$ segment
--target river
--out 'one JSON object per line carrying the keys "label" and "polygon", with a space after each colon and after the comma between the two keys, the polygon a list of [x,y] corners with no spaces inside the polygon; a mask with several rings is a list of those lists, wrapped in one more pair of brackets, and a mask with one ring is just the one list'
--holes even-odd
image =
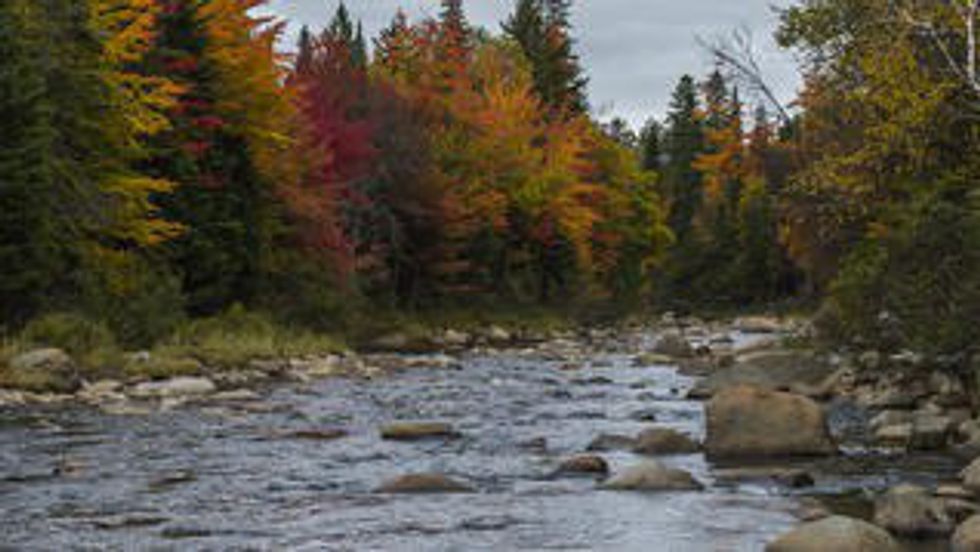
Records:
{"label": "river", "polygon": [[[792,489],[768,482],[724,482],[700,454],[667,457],[665,463],[688,470],[708,487],[704,492],[644,493],[597,491],[595,479],[552,476],[559,461],[583,450],[601,432],[632,435],[655,424],[703,437],[703,405],[683,398],[695,381],[670,366],[634,366],[634,355],[651,337],[635,335],[565,345],[583,352],[580,369],[569,370],[568,361],[538,349],[470,352],[460,355],[456,369],[406,369],[377,380],[331,379],[308,383],[282,383],[258,389],[262,399],[245,403],[204,403],[134,416],[111,416],[86,407],[37,407],[0,411],[0,548],[15,550],[499,550],[759,551],[767,541],[797,524],[804,495],[854,496],[901,481],[931,483],[950,476],[956,467],[941,458],[893,458],[854,446],[846,457],[805,465],[817,479],[815,488]],[[373,493],[384,480],[412,472],[445,472],[478,488],[477,494],[397,496]],[[449,421],[464,435],[459,439],[404,443],[381,440],[377,428],[397,419]],[[334,440],[299,438],[289,432],[342,428],[349,436]],[[630,452],[602,453],[615,471],[641,460]],[[837,432],[846,432],[851,414],[845,407],[835,423]],[[838,500],[842,508],[856,508],[860,500]]]}

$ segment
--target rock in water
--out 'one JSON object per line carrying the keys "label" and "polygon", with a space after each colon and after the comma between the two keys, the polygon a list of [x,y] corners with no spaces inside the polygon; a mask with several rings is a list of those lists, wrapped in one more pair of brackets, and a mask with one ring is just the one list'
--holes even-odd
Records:
{"label": "rock in water", "polygon": [[692,454],[700,451],[700,445],[687,436],[674,430],[665,428],[651,428],[639,433],[632,451],[639,454],[652,455]]}
{"label": "rock in water", "polygon": [[812,351],[782,350],[772,350],[752,353],[739,356],[731,368],[715,372],[697,384],[690,392],[690,397],[696,399],[707,399],[723,389],[740,385],[748,385],[771,390],[789,389],[795,387],[819,388],[827,385],[829,380],[835,376],[836,369],[828,363],[821,361]]}
{"label": "rock in water", "polygon": [[719,392],[706,406],[707,434],[705,446],[708,456],[712,458],[749,458],[832,455],[837,452],[828,430],[824,412],[818,404],[805,397],[788,393],[770,391],[746,386],[740,386]]}
{"label": "rock in water", "polygon": [[145,382],[137,385],[131,392],[133,396],[141,398],[168,398],[197,396],[210,394],[216,392],[216,385],[210,379],[197,377],[179,377],[156,382]]}
{"label": "rock in water", "polygon": [[448,493],[469,493],[474,492],[473,488],[463,483],[442,474],[429,473],[413,474],[401,476],[384,483],[376,492],[392,494],[425,494]]}
{"label": "rock in water", "polygon": [[841,516],[832,516],[820,520],[802,525],[780,537],[765,547],[765,552],[900,552],[901,549],[896,541],[884,530],[864,521]]}
{"label": "rock in water", "polygon": [[558,468],[557,474],[576,474],[599,475],[607,475],[610,470],[608,463],[601,456],[586,454],[572,457],[562,462]]}
{"label": "rock in water", "polygon": [[407,441],[444,438],[456,438],[460,436],[450,424],[438,422],[402,422],[384,426],[381,430],[382,439]]}
{"label": "rock in water", "polygon": [[695,353],[694,349],[684,337],[676,333],[666,333],[659,338],[653,350],[654,353],[676,358],[686,358],[693,357]]}
{"label": "rock in water", "polygon": [[689,473],[682,470],[669,468],[657,461],[647,461],[626,469],[602,484],[600,488],[607,490],[628,491],[695,491],[703,489],[703,485],[699,482]]}
{"label": "rock in water", "polygon": [[974,515],[967,520],[957,528],[952,538],[951,546],[952,552],[980,552],[980,515]]}
{"label": "rock in water", "polygon": [[630,450],[636,445],[636,441],[633,437],[622,435],[604,433],[599,435],[591,441],[586,450],[596,452]]}
{"label": "rock in water", "polygon": [[890,490],[876,501],[874,519],[874,523],[901,537],[921,538],[946,537],[955,529],[955,522],[944,509],[941,500],[935,500],[925,488],[912,485],[901,485]]}

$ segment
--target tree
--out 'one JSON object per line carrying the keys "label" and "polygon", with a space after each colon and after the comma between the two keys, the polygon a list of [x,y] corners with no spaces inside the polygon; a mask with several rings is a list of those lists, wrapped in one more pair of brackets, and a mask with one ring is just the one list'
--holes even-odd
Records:
{"label": "tree", "polygon": [[140,140],[166,125],[158,110],[167,104],[173,88],[163,80],[145,79],[128,71],[128,64],[139,60],[142,53],[136,45],[145,34],[147,5],[135,2],[73,2],[55,0],[39,4],[18,1],[0,8],[5,54],[0,86],[8,87],[0,108],[5,111],[4,153],[0,159],[0,178],[4,183],[5,223],[21,225],[21,229],[5,226],[0,253],[11,264],[11,276],[3,278],[4,306],[16,320],[37,312],[42,292],[50,305],[83,292],[90,273],[99,272],[106,285],[121,287],[124,268],[135,253],[170,239],[179,228],[159,217],[150,195],[168,193],[170,184],[138,172],[135,167],[144,154]]}
{"label": "tree", "polygon": [[701,204],[702,196],[702,179],[700,174],[692,165],[704,147],[704,137],[703,124],[698,114],[699,104],[695,82],[692,76],[685,75],[680,80],[673,94],[667,119],[666,140],[666,148],[668,159],[664,171],[662,189],[670,209],[668,217],[669,224],[679,242],[683,242],[690,233],[694,217]]}
{"label": "tree", "polygon": [[562,117],[580,115],[588,111],[586,93],[587,80],[584,76],[578,58],[574,53],[574,42],[571,37],[571,27],[570,16],[571,2],[567,0],[519,0],[513,13],[503,27],[506,34],[519,44],[525,56],[531,62],[536,92],[551,112],[551,117]]}
{"label": "tree", "polygon": [[642,167],[647,171],[660,172],[664,160],[663,142],[664,140],[664,127],[655,119],[651,118],[646,122],[641,130],[639,137],[639,147]]}

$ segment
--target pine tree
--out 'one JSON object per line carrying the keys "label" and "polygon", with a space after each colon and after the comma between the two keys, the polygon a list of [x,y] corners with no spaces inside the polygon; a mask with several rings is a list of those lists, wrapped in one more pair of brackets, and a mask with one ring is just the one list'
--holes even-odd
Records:
{"label": "pine tree", "polygon": [[297,51],[296,60],[294,66],[294,73],[302,75],[308,72],[313,61],[314,51],[313,36],[308,26],[305,25],[301,28],[297,44]]}
{"label": "pine tree", "polygon": [[578,57],[574,54],[574,42],[571,36],[571,0],[519,0],[513,13],[503,27],[506,34],[516,41],[531,64],[536,93],[550,109],[552,117],[566,117],[585,113],[588,109],[586,90],[588,80],[584,76]]}
{"label": "pine tree", "polygon": [[639,146],[642,168],[647,171],[660,172],[663,159],[663,138],[664,130],[661,124],[655,119],[651,118],[645,124],[640,133],[639,140]]}
{"label": "pine tree", "polygon": [[50,293],[62,263],[58,224],[60,220],[56,216],[55,177],[58,163],[54,156],[55,133],[53,108],[46,94],[47,82],[37,55],[49,47],[40,40],[41,9],[28,0],[16,0],[0,5],[0,266],[4,267],[0,274],[0,318],[9,323],[19,323],[38,310],[45,294]]}
{"label": "pine tree", "polygon": [[695,81],[690,75],[684,75],[676,87],[671,100],[666,133],[666,148],[668,159],[664,172],[663,191],[670,205],[668,219],[669,225],[679,241],[684,241],[690,233],[694,217],[702,203],[702,179],[700,173],[692,165],[704,148],[704,136],[703,125],[698,115],[699,105]]}
{"label": "pine tree", "polygon": [[235,301],[248,301],[257,284],[262,246],[260,235],[263,225],[260,220],[267,193],[249,155],[250,150],[243,136],[233,131],[229,122],[219,111],[218,74],[208,55],[209,37],[197,3],[173,3],[161,19],[154,52],[147,64],[148,72],[166,75],[187,89],[173,115],[173,129],[152,140],[153,158],[149,168],[157,175],[177,183],[176,192],[160,200],[168,218],[179,222],[190,230],[167,246],[168,256],[183,280],[183,286],[188,296],[188,309],[194,314],[210,314],[225,308]]}

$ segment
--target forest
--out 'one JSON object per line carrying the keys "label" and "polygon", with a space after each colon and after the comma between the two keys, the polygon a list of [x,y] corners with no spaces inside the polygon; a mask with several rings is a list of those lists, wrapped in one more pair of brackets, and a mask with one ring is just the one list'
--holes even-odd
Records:
{"label": "forest", "polygon": [[443,0],[437,17],[413,21],[400,11],[378,36],[369,38],[343,5],[321,28],[302,28],[297,45],[284,48],[285,22],[258,14],[263,0],[5,0],[0,9],[0,326],[5,336],[58,331],[58,325],[94,327],[128,349],[151,347],[198,321],[245,310],[292,331],[342,334],[380,312],[418,313],[459,307],[622,309],[692,313],[792,307],[813,310],[822,334],[841,342],[926,351],[963,366],[976,350],[980,303],[980,136],[975,14],[955,3],[872,0],[803,0],[779,13],[778,43],[798,56],[805,84],[792,105],[779,105],[757,90],[764,76],[752,74],[736,53],[719,51],[715,72],[679,76],[668,114],[634,131],[620,119],[602,123],[591,108],[567,0],[520,0],[498,30],[471,25],[461,0]]}

